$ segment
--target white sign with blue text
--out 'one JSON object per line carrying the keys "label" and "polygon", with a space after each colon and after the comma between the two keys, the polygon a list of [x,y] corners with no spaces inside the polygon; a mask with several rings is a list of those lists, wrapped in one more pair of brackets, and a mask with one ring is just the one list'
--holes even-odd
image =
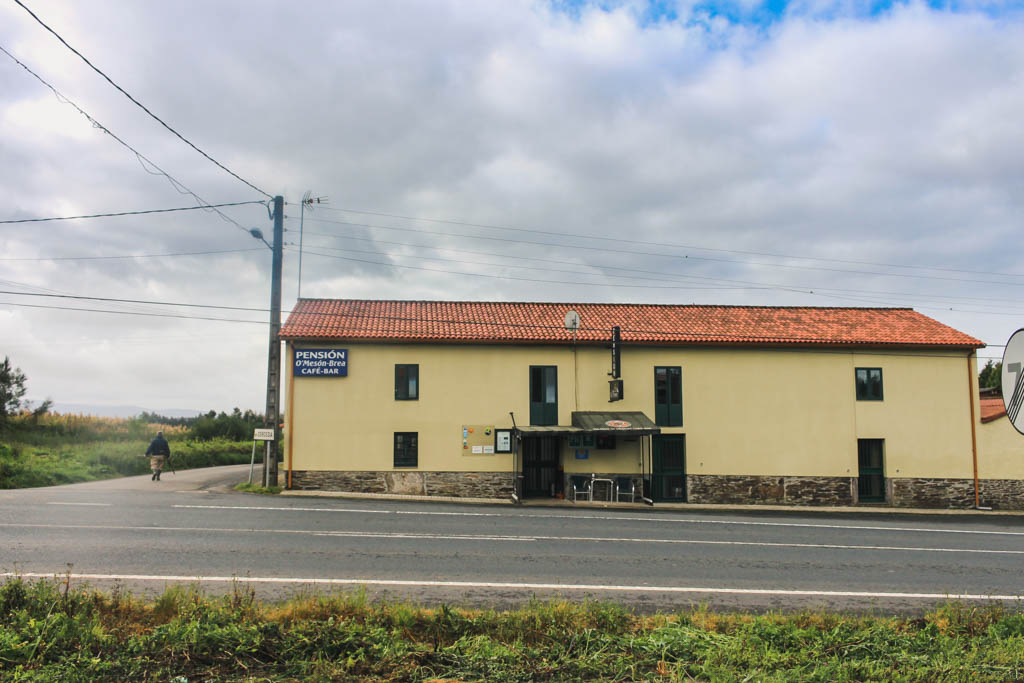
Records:
{"label": "white sign with blue text", "polygon": [[347,360],[347,349],[294,349],[294,375],[300,377],[332,377],[347,376],[348,365]]}

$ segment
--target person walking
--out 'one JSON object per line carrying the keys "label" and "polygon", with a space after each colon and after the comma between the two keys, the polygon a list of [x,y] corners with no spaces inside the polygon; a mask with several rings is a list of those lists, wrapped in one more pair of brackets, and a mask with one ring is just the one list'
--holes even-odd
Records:
{"label": "person walking", "polygon": [[145,453],[146,456],[150,456],[150,465],[153,473],[152,480],[156,481],[160,481],[160,475],[166,460],[170,458],[170,451],[169,444],[163,436],[162,431],[158,431],[157,435],[151,442]]}

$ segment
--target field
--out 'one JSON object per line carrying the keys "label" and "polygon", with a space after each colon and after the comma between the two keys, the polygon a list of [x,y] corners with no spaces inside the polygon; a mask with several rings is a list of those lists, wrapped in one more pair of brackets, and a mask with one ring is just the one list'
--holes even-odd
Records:
{"label": "field", "polygon": [[280,603],[259,603],[242,582],[227,597],[211,598],[191,588],[172,587],[152,603],[125,594],[95,592],[60,579],[31,583],[15,577],[0,587],[0,680],[22,681],[81,680],[355,680],[388,681],[460,680],[515,681],[555,680],[962,681],[1024,680],[1024,615],[998,606],[974,607],[951,603],[916,619],[819,613],[750,615],[713,613],[703,610],[641,617],[609,604],[536,603],[512,612],[429,609],[406,603],[368,602],[361,593],[308,596]]}
{"label": "field", "polygon": [[45,415],[35,420],[23,419],[11,421],[0,435],[0,489],[45,486],[149,473],[148,459],[142,457],[150,441],[158,430],[162,430],[170,442],[172,453],[172,467],[181,469],[248,462],[251,452],[251,442],[228,441],[224,439],[190,440],[187,428],[145,422],[138,419],[120,419],[73,415]]}

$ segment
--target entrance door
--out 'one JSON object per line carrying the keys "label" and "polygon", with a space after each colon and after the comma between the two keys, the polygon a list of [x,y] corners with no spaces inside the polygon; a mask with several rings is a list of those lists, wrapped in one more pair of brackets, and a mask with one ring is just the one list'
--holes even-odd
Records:
{"label": "entrance door", "polygon": [[884,439],[858,439],[858,459],[859,463],[858,496],[860,502],[885,502],[885,489],[883,459]]}
{"label": "entrance door", "polygon": [[561,483],[558,479],[557,472],[559,461],[559,437],[525,437],[522,442],[523,454],[523,497],[550,497],[561,491]]}
{"label": "entrance door", "polygon": [[651,498],[655,501],[686,501],[685,448],[685,434],[664,434],[652,436],[652,465]]}

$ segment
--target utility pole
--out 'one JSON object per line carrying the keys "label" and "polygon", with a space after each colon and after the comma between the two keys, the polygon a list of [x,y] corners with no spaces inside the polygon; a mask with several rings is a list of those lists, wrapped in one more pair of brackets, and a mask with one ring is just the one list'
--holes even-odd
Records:
{"label": "utility pole", "polygon": [[281,363],[279,334],[281,325],[281,290],[283,247],[283,223],[284,201],[281,195],[273,197],[273,207],[274,232],[272,250],[271,315],[269,341],[265,426],[274,428],[274,440],[265,442],[263,477],[263,487],[276,486],[278,479],[278,456],[280,437],[280,367]]}

